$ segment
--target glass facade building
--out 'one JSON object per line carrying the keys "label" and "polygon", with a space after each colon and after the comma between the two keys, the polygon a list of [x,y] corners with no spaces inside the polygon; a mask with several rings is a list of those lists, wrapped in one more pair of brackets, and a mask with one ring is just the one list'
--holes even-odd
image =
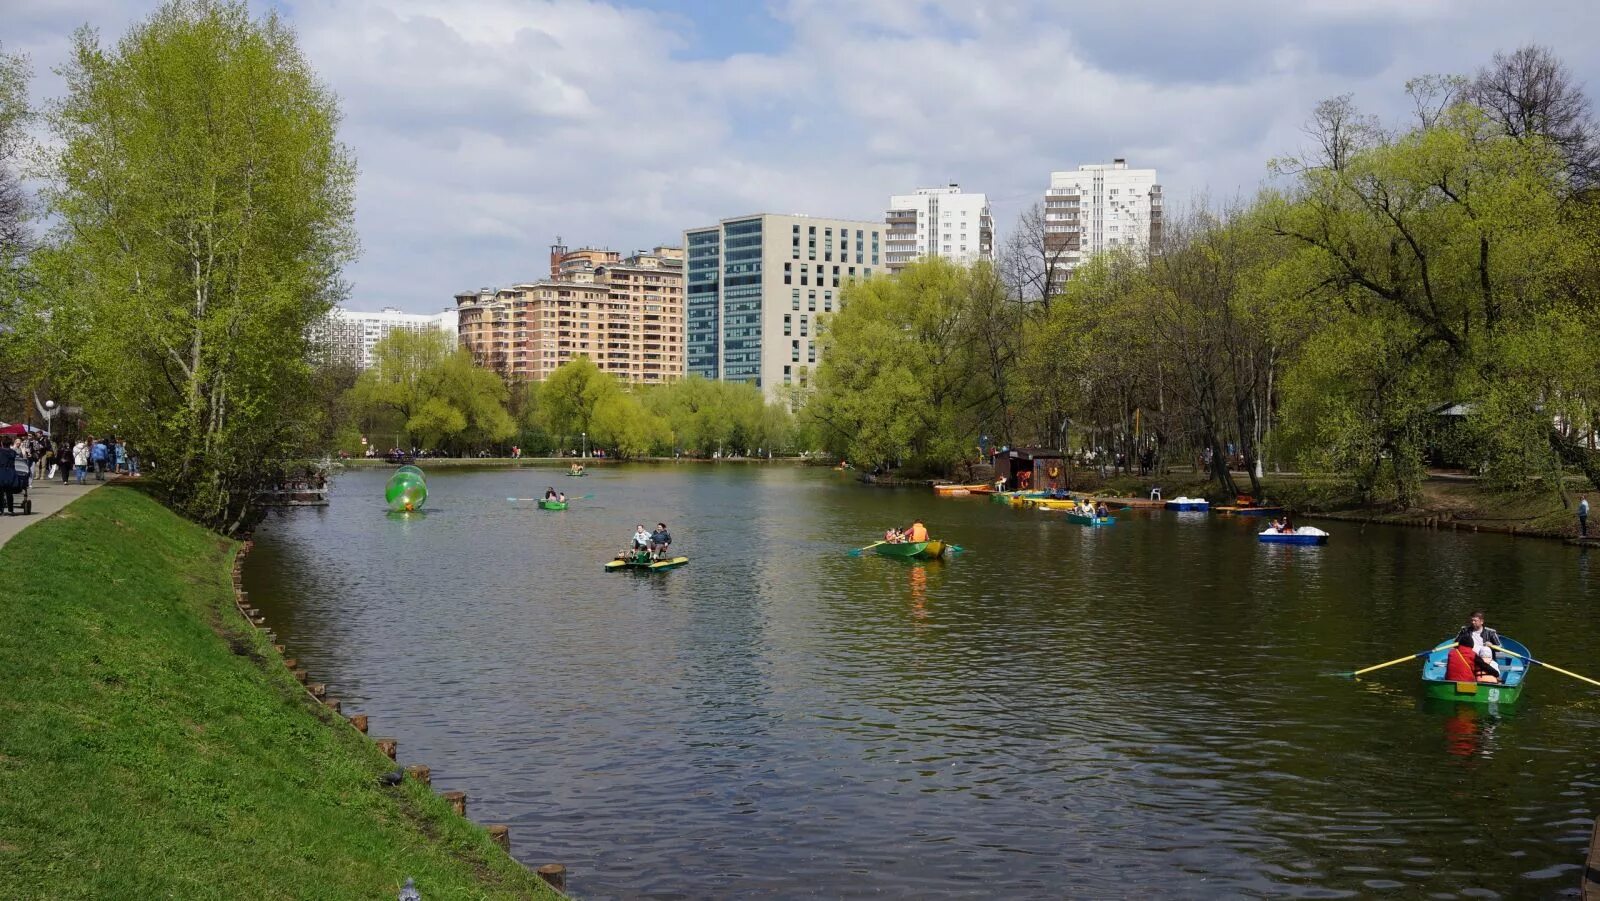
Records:
{"label": "glass facade building", "polygon": [[883,223],[815,218],[802,215],[762,214],[725,219],[716,226],[685,231],[687,372],[715,379],[752,383],[773,399],[784,384],[807,382],[819,359],[817,340],[825,325],[820,318],[837,310],[847,284],[883,271]]}

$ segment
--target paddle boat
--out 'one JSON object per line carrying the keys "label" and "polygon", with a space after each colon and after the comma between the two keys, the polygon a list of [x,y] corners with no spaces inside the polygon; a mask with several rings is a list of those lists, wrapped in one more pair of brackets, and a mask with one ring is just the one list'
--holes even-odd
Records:
{"label": "paddle boat", "polygon": [[885,542],[874,545],[873,549],[879,556],[902,559],[939,559],[945,552],[945,543],[941,540],[934,539],[924,542]]}
{"label": "paddle boat", "polygon": [[1204,512],[1209,511],[1210,507],[1209,501],[1203,498],[1192,498],[1185,496],[1180,496],[1163,502],[1165,509],[1179,511]]}
{"label": "paddle boat", "polygon": [[670,570],[686,564],[689,560],[684,556],[679,556],[657,560],[652,560],[648,551],[633,551],[620,556],[605,564],[606,571],[613,571],[625,569],[641,572],[653,572]]}
{"label": "paddle boat", "polygon": [[1302,526],[1286,532],[1281,532],[1274,528],[1270,528],[1258,534],[1258,540],[1263,543],[1276,544],[1307,545],[1321,545],[1326,544],[1330,534],[1316,527]]}
{"label": "paddle boat", "polygon": [[568,502],[559,500],[541,498],[537,501],[539,509],[548,510],[566,510],[568,507]]}
{"label": "paddle boat", "polygon": [[1076,511],[1069,511],[1064,514],[1067,521],[1086,526],[1109,526],[1115,524],[1116,520],[1111,516],[1092,516]]}
{"label": "paddle boat", "polygon": [[[1427,656],[1422,669],[1422,679],[1425,693],[1428,698],[1478,704],[1513,704],[1520,698],[1528,667],[1527,661],[1503,652],[1495,652],[1494,658],[1501,674],[1500,683],[1474,682],[1454,682],[1445,680],[1447,654],[1457,645],[1453,636],[1441,643]],[[1499,645],[1505,649],[1527,657],[1532,657],[1526,646],[1501,634]]]}

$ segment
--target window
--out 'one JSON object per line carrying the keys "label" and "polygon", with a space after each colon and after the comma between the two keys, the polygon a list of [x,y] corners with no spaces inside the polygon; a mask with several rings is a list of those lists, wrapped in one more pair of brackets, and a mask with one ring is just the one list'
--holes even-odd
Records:
{"label": "window", "polygon": [[801,294],[800,290],[797,288],[792,291],[792,309],[796,311],[800,310],[800,298]]}
{"label": "window", "polygon": [[785,314],[783,320],[783,334],[788,337],[791,333],[791,320],[792,318],[790,314]]}
{"label": "window", "polygon": [[815,312],[816,308],[817,293],[815,290],[808,292],[808,298],[807,309],[811,312]]}
{"label": "window", "polygon": [[792,264],[787,262],[784,265],[784,278],[783,283],[786,285],[792,284]]}
{"label": "window", "polygon": [[809,335],[808,327],[808,319],[806,316],[802,315],[799,322],[800,334],[803,338]]}

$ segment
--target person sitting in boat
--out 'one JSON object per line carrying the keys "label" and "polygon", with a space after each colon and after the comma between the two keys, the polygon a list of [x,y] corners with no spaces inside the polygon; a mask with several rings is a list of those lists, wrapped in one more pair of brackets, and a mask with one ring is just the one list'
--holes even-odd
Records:
{"label": "person sitting in boat", "polygon": [[570,464],[569,471],[575,473],[582,472],[584,468],[582,464],[574,462]]}
{"label": "person sitting in boat", "polygon": [[552,487],[548,487],[544,496],[544,500],[554,500],[557,496],[556,490]]}
{"label": "person sitting in boat", "polygon": [[1458,636],[1457,644],[1447,654],[1445,677],[1447,681],[1460,682],[1472,682],[1476,681],[1496,683],[1500,680],[1497,671],[1475,652],[1470,635]]}
{"label": "person sitting in boat", "polygon": [[567,499],[564,492],[558,492],[556,500],[561,503],[565,503]]}
{"label": "person sitting in boat", "polygon": [[1078,512],[1084,516],[1095,517],[1095,509],[1091,501],[1086,499],[1081,502]]}
{"label": "person sitting in boat", "polygon": [[1272,520],[1271,526],[1274,531],[1280,533],[1285,533],[1289,531],[1287,518],[1281,516]]}
{"label": "person sitting in boat", "polygon": [[928,531],[923,523],[919,520],[915,520],[903,533],[903,540],[915,543],[928,541]]}
{"label": "person sitting in boat", "polygon": [[650,533],[643,524],[638,524],[632,539],[632,550],[639,551],[648,549],[650,541]]}
{"label": "person sitting in boat", "polygon": [[1473,646],[1474,652],[1495,675],[1499,676],[1499,669],[1493,658],[1493,646],[1499,646],[1501,642],[1497,631],[1485,625],[1485,613],[1481,610],[1474,610],[1470,615],[1468,624],[1461,629],[1457,637],[1458,643],[1464,638],[1470,640]]}
{"label": "person sitting in boat", "polygon": [[656,530],[650,534],[648,539],[651,552],[656,559],[663,557],[669,549],[672,540],[664,523],[658,522]]}
{"label": "person sitting in boat", "polygon": [[1109,508],[1104,501],[1100,501],[1095,508],[1094,515],[1098,518],[1107,518],[1110,514]]}

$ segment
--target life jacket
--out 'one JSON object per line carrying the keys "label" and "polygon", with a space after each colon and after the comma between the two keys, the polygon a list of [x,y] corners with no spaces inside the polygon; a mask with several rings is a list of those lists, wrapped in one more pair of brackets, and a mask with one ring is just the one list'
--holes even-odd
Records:
{"label": "life jacket", "polygon": [[910,542],[923,542],[928,540],[928,532],[925,526],[919,523],[913,526],[908,537]]}
{"label": "life jacket", "polygon": [[1447,681],[1464,682],[1477,682],[1477,672],[1476,655],[1469,649],[1458,645],[1451,648],[1447,656],[1445,677]]}

